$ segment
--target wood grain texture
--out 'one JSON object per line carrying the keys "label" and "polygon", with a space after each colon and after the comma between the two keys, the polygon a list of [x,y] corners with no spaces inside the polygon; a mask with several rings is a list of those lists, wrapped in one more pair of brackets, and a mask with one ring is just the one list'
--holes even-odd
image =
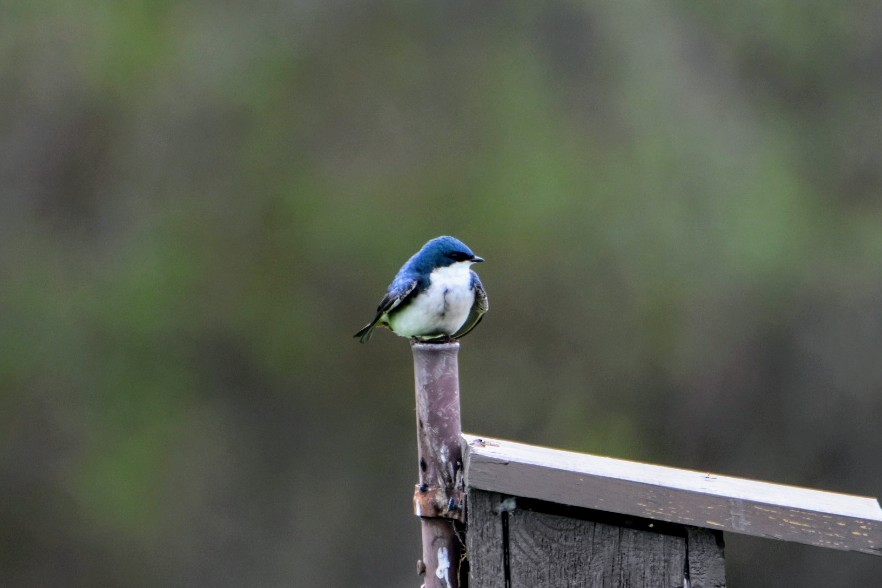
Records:
{"label": "wood grain texture", "polygon": [[494,509],[502,502],[502,496],[496,493],[473,490],[469,490],[467,502],[467,530],[466,541],[470,572],[470,580],[469,585],[473,588],[505,588],[505,574],[503,554],[504,549],[500,516]]}
{"label": "wood grain texture", "polygon": [[564,587],[618,588],[678,588],[684,585],[686,546],[684,538],[613,526],[601,523],[536,512],[517,510],[510,514],[511,588]]}
{"label": "wood grain texture", "polygon": [[726,581],[723,532],[691,527],[687,527],[688,570],[690,581],[690,588],[726,588]]}
{"label": "wood grain texture", "polygon": [[875,499],[773,484],[557,450],[500,440],[464,435],[464,454],[467,486],[513,495],[699,527],[878,555],[882,555],[882,510]]}
{"label": "wood grain texture", "polygon": [[[521,509],[517,498],[473,489],[469,491],[468,514],[468,552],[471,570],[470,585],[474,588],[564,588],[575,587],[608,588],[679,588],[684,586],[687,551],[686,528],[678,525],[661,525],[665,532],[648,531],[651,521],[637,521],[582,509],[561,509],[558,505],[524,499],[519,502],[527,507]],[[603,517],[604,521],[587,519],[595,514]]]}

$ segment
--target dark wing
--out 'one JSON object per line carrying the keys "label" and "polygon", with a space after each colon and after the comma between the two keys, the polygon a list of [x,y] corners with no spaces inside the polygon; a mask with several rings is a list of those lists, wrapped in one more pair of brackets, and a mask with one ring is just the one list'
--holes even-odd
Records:
{"label": "dark wing", "polygon": [[419,283],[416,279],[410,280],[395,279],[389,290],[378,306],[376,315],[372,321],[353,336],[359,338],[361,343],[366,343],[370,338],[374,329],[385,314],[399,306],[405,300],[410,296]]}
{"label": "dark wing", "polygon": [[465,322],[460,329],[451,336],[456,339],[463,337],[478,325],[489,308],[489,301],[485,290],[477,274],[472,271],[472,286],[475,292],[475,301]]}

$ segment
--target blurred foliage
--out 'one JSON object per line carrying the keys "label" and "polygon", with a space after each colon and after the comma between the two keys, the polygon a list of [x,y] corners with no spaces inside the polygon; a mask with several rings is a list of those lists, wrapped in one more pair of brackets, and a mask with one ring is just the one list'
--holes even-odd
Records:
{"label": "blurred foliage", "polygon": [[[455,234],[489,260],[480,267],[492,310],[461,350],[464,426],[471,432],[623,457],[869,495],[881,495],[882,416],[882,198],[882,8],[862,2],[501,3],[131,2],[43,0],[0,6],[0,271],[4,277],[0,295],[0,583],[4,586],[412,586],[419,531],[409,506],[415,471],[410,359],[406,342],[385,333],[362,348],[353,339],[402,261],[433,235]],[[729,552],[731,582],[753,586],[871,585],[881,570],[872,558],[732,537]]]}

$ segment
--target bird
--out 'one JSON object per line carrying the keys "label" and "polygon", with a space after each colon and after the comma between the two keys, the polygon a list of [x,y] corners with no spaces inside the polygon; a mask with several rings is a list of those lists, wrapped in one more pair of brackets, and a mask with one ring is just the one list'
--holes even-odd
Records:
{"label": "bird", "polygon": [[466,335],[481,321],[489,306],[486,292],[477,274],[469,268],[472,264],[485,261],[460,240],[450,236],[440,236],[429,241],[401,267],[378,306],[374,319],[354,335],[362,343],[367,343],[377,326],[385,326],[397,335],[421,342],[452,342]]}

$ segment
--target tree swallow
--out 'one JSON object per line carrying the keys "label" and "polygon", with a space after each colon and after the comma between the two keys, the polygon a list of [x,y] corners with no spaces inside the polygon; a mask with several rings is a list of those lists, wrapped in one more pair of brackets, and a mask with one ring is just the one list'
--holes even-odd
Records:
{"label": "tree swallow", "polygon": [[375,318],[355,335],[363,343],[367,342],[378,325],[386,326],[399,336],[425,341],[439,340],[445,342],[460,338],[468,333],[478,324],[489,307],[487,296],[479,276],[469,268],[473,263],[485,261],[480,257],[476,256],[469,247],[457,239],[449,236],[441,236],[428,242],[402,266],[379,305]]}

